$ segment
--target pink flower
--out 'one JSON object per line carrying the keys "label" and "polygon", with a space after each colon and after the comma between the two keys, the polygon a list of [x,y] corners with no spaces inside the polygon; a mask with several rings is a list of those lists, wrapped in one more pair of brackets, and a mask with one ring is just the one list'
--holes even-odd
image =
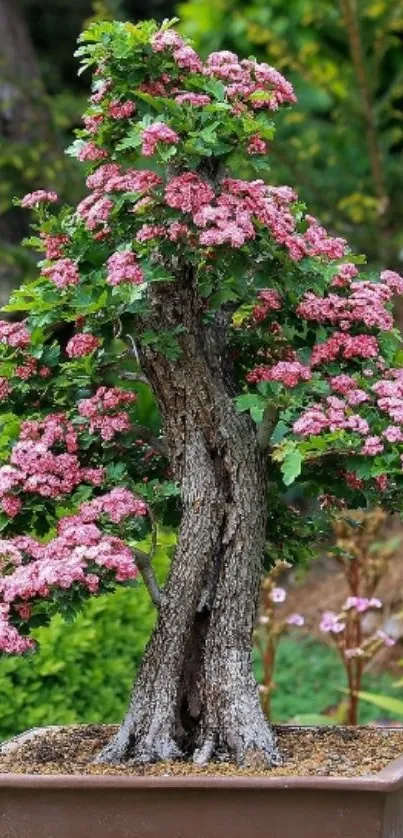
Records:
{"label": "pink flower", "polygon": [[202,206],[209,204],[214,197],[214,192],[208,183],[193,172],[186,172],[171,179],[167,184],[165,192],[165,200],[170,207],[182,210],[182,212],[195,214]]}
{"label": "pink flower", "polygon": [[181,104],[189,104],[195,106],[202,106],[207,105],[211,103],[211,97],[207,95],[203,94],[189,93],[181,93],[175,97],[175,101]]}
{"label": "pink flower", "polygon": [[40,233],[40,236],[44,243],[46,248],[46,259],[51,260],[58,259],[62,257],[63,253],[63,245],[68,243],[69,239],[68,236],[62,235],[56,235],[52,236],[44,233]]}
{"label": "pink flower", "polygon": [[141,243],[145,242],[152,239],[166,236],[166,230],[163,225],[149,224],[144,224],[138,231],[136,235],[136,240]]}
{"label": "pink flower", "polygon": [[395,645],[396,641],[391,637],[381,630],[377,630],[375,635],[377,639],[381,640],[386,647],[391,647]]}
{"label": "pink flower", "polygon": [[24,322],[10,323],[6,321],[0,321],[0,342],[14,348],[24,349],[28,347],[31,341],[30,334]]}
{"label": "pink flower", "polygon": [[364,445],[362,449],[362,453],[367,455],[374,456],[378,454],[383,452],[384,446],[379,436],[369,436],[365,441]]}
{"label": "pink flower", "polygon": [[293,613],[287,617],[286,622],[290,625],[294,625],[299,627],[303,626],[305,622],[304,618],[301,614],[297,613]]}
{"label": "pink flower", "polygon": [[250,155],[263,154],[267,154],[267,143],[261,138],[256,134],[251,137],[248,143],[247,150]]}
{"label": "pink flower", "polygon": [[285,601],[286,597],[286,592],[283,588],[277,587],[276,587],[271,590],[270,595],[270,599],[275,603],[281,603]]}
{"label": "pink flower", "polygon": [[275,289],[264,289],[258,293],[258,303],[254,308],[252,314],[252,318],[255,323],[259,323],[265,319],[271,311],[280,310],[282,305],[281,297]]}
{"label": "pink flower", "polygon": [[193,48],[184,45],[175,49],[173,53],[173,57],[179,67],[190,71],[191,72],[201,72],[203,68],[203,65],[201,60]]}
{"label": "pink flower", "polygon": [[109,115],[114,119],[122,119],[131,117],[136,110],[136,106],[134,102],[128,100],[123,102],[114,101],[109,104],[108,111]]}
{"label": "pink flower", "polygon": [[22,502],[19,497],[11,495],[6,495],[1,498],[1,505],[4,512],[8,517],[13,518],[19,513],[22,507]]}
{"label": "pink flower", "polygon": [[66,347],[66,353],[71,358],[78,358],[92,353],[100,346],[100,342],[97,337],[89,333],[80,333],[73,336],[68,343]]}
{"label": "pink flower", "polygon": [[170,49],[178,49],[184,46],[184,41],[178,33],[171,29],[160,30],[152,37],[151,42],[152,49],[156,52],[161,52]]}
{"label": "pink flower", "polygon": [[177,133],[163,122],[155,122],[154,124],[144,129],[141,134],[142,142],[142,154],[145,156],[152,156],[159,142],[167,144],[175,144],[179,142],[180,138]]}
{"label": "pink flower", "polygon": [[397,272],[386,270],[380,273],[380,277],[381,281],[389,287],[393,293],[398,294],[403,294],[403,279]]}
{"label": "pink flower", "polygon": [[53,264],[52,266],[42,269],[42,274],[50,279],[55,284],[57,288],[62,289],[72,286],[78,285],[80,279],[80,275],[78,271],[77,264],[71,259],[66,258],[64,259],[60,259]]}
{"label": "pink flower", "polygon": [[382,433],[382,437],[383,435],[387,441],[391,443],[398,442],[403,442],[403,433],[401,428],[398,426],[389,425]]}
{"label": "pink flower", "polygon": [[11,391],[11,387],[8,380],[4,377],[0,377],[0,402],[3,401],[10,395]]}
{"label": "pink flower", "polygon": [[262,381],[277,381],[290,388],[297,386],[302,381],[306,381],[311,379],[311,370],[297,361],[281,361],[271,367],[262,365],[253,369],[246,377],[249,383],[256,383]]}
{"label": "pink flower", "polygon": [[59,200],[58,195],[52,191],[39,190],[27,194],[22,198],[21,203],[22,208],[32,208],[37,206],[42,203],[54,203]]}
{"label": "pink flower", "polygon": [[340,620],[339,615],[332,611],[325,611],[322,616],[320,624],[320,630],[327,633],[333,633],[338,634],[345,630],[345,623]]}
{"label": "pink flower", "polygon": [[369,599],[364,597],[349,596],[343,606],[343,610],[349,610],[353,607],[358,613],[362,613],[372,608],[381,608],[382,604],[380,600],[376,598]]}
{"label": "pink flower", "polygon": [[108,267],[107,281],[110,285],[115,286],[125,282],[133,284],[141,284],[144,280],[144,276],[142,271],[137,262],[135,254],[130,250],[116,252],[109,258],[107,263]]}
{"label": "pink flower", "polygon": [[88,161],[94,162],[98,160],[105,159],[108,155],[106,150],[96,146],[93,142],[88,142],[83,145],[80,149],[77,156],[81,162]]}

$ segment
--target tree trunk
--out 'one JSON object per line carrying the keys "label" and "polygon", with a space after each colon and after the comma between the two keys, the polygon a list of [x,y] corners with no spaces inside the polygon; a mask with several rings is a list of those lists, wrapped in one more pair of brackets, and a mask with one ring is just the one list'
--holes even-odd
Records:
{"label": "tree trunk", "polygon": [[182,517],[176,554],[162,596],[157,625],[143,659],[127,715],[115,739],[106,748],[99,759],[110,762],[129,759],[144,762],[185,757],[202,763],[215,756],[247,764],[273,761],[275,753],[274,739],[263,714],[251,665],[252,636],[260,582],[266,523],[266,485],[264,461],[249,417],[235,413],[221,358],[225,345],[225,329],[209,329],[202,323],[203,306],[194,286],[191,270],[184,270],[174,286],[154,286],[151,318],[146,323],[157,331],[185,327],[180,339],[182,353],[178,360],[172,363],[149,346],[140,349],[142,364],[152,384],[162,414],[174,475],[181,485]]}

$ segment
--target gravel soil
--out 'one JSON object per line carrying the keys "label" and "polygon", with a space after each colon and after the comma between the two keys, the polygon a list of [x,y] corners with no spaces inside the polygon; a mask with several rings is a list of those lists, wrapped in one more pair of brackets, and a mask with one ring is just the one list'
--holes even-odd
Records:
{"label": "gravel soil", "polygon": [[111,766],[93,764],[94,758],[117,730],[116,726],[106,725],[72,725],[37,732],[31,739],[14,743],[12,747],[8,744],[0,753],[0,773],[31,774],[94,774],[151,776],[222,775],[245,776],[328,776],[349,777],[375,774],[403,754],[403,729],[326,727],[314,729],[308,728],[276,727],[279,750],[282,756],[282,765],[271,769],[240,768],[224,762],[214,762],[202,767],[185,762],[161,763],[145,766],[127,763]]}

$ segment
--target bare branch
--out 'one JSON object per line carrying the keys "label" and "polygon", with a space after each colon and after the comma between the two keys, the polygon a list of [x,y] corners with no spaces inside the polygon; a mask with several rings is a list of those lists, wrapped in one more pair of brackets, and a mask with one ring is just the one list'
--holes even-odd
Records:
{"label": "bare branch", "polygon": [[261,449],[267,449],[271,435],[277,421],[278,412],[275,406],[269,404],[265,409],[261,423],[257,427],[257,440],[258,444]]}
{"label": "bare branch", "polygon": [[119,377],[125,380],[135,381],[149,385],[149,381],[145,374],[138,372],[133,372],[125,370],[119,372]]}
{"label": "bare branch", "polygon": [[149,592],[152,601],[156,608],[159,608],[161,604],[161,592],[151,564],[151,557],[146,553],[138,549],[133,550],[137,566],[139,569],[145,584]]}
{"label": "bare branch", "polygon": [[136,344],[133,337],[130,334],[126,333],[125,336],[128,340],[131,346],[131,350],[130,348],[129,353],[132,357],[134,357],[138,364],[139,363],[140,363],[139,355]]}

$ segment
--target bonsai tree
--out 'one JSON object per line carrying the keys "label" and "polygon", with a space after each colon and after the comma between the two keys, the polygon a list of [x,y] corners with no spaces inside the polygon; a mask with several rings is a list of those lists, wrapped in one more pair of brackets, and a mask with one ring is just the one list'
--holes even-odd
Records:
{"label": "bonsai tree", "polygon": [[[365,259],[353,255],[343,239],[332,237],[305,209],[292,187],[270,187],[268,163],[275,111],[296,101],[292,86],[273,68],[225,51],[211,54],[204,63],[168,23],[105,23],[94,23],[82,36],[79,54],[83,69],[94,68],[93,94],[72,151],[85,165],[89,195],[75,208],[55,212],[57,194],[41,191],[25,196],[21,205],[35,209],[38,233],[29,242],[44,252],[38,278],[15,292],[6,310],[19,319],[0,323],[2,421],[0,487],[2,509],[0,646],[5,653],[25,653],[35,645],[29,631],[59,611],[70,618],[85,599],[142,577],[158,610],[157,623],[144,657],[127,714],[116,736],[99,757],[104,762],[226,758],[245,764],[272,764],[277,758],[275,740],[263,714],[251,666],[251,644],[264,555],[290,560],[306,552],[318,529],[291,506],[287,492],[295,480],[323,511],[378,502],[391,510],[399,507],[402,485],[403,394],[402,351],[390,310],[393,294],[403,292],[403,279],[388,269],[379,276],[358,271]],[[166,585],[160,590],[151,565],[161,521],[178,522],[178,539]]]}

